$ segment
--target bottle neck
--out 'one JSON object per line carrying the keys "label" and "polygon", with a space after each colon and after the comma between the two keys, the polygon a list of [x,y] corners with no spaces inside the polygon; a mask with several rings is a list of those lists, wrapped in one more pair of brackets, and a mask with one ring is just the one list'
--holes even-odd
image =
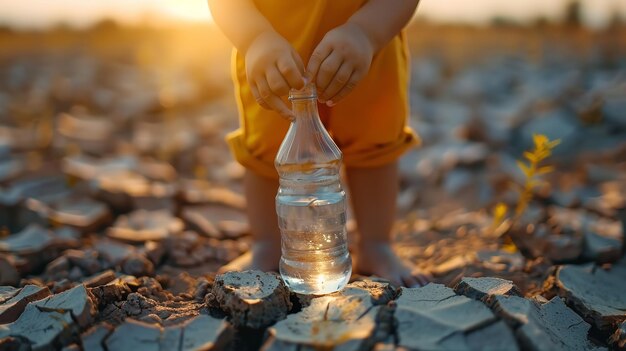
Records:
{"label": "bottle neck", "polygon": [[304,118],[319,118],[319,117],[316,99],[315,97],[311,98],[297,99],[292,100],[292,110],[294,114],[295,118],[294,117],[294,122],[298,120]]}

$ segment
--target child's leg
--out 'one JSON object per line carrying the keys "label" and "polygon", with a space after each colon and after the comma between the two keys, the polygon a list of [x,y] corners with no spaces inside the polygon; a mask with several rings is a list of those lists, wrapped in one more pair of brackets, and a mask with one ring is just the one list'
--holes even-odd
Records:
{"label": "child's leg", "polygon": [[356,221],[361,237],[359,243],[355,271],[365,274],[371,274],[388,279],[396,284],[410,287],[428,283],[428,278],[423,274],[415,274],[410,265],[404,262],[394,251],[391,245],[391,230],[394,223],[398,190],[398,172],[397,161],[383,166],[371,168],[347,168],[347,177]]}
{"label": "child's leg", "polygon": [[250,227],[254,241],[250,251],[241,256],[224,266],[220,268],[219,272],[235,271],[239,271],[251,269],[256,269],[264,271],[278,271],[278,267],[281,249],[280,242],[280,236],[275,209],[275,198],[278,187],[278,181],[276,180],[260,176],[249,170],[245,173],[244,180],[245,194],[247,202],[247,211]]}

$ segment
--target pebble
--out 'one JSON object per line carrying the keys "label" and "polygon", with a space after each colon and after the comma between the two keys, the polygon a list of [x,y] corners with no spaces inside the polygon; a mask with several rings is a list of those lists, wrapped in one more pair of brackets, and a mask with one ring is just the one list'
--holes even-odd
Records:
{"label": "pebble", "polygon": [[343,291],[328,295],[318,297],[314,296],[307,296],[308,302],[300,312],[290,315],[269,328],[269,338],[263,346],[263,350],[330,349],[337,350],[366,350],[372,348],[377,339],[389,336],[392,323],[390,309],[385,306],[395,295],[389,284],[368,281],[348,284]]}
{"label": "pebble", "polygon": [[612,266],[610,270],[606,271],[594,265],[579,266],[575,265],[566,265],[557,269],[555,276],[555,281],[558,294],[566,300],[568,304],[587,320],[591,322],[595,328],[606,333],[613,333],[617,328],[618,324],[626,320],[626,294],[623,293],[626,289],[626,264],[622,262]]}
{"label": "pebble", "polygon": [[558,296],[548,302],[542,303],[516,296],[495,295],[490,302],[492,308],[496,315],[504,319],[513,329],[522,349],[535,350],[596,350],[595,346],[590,343],[586,336],[591,326],[578,315],[566,306],[564,302]]}
{"label": "pebble", "polygon": [[33,349],[54,349],[56,344],[67,345],[79,331],[78,327],[74,322],[70,312],[59,310],[41,311],[38,307],[33,304],[28,304],[23,312],[17,320],[0,328],[0,340],[7,337],[19,338],[25,341],[17,344],[23,346],[27,344]]}
{"label": "pebble", "polygon": [[122,271],[127,274],[139,277],[142,276],[152,276],[154,273],[154,266],[152,262],[142,255],[136,254],[130,254],[122,263]]}
{"label": "pebble", "polygon": [[12,286],[0,286],[0,303],[3,303],[8,300],[15,296],[15,295],[19,293],[20,289]]}
{"label": "pebble", "polygon": [[134,254],[137,250],[134,246],[105,238],[99,238],[93,241],[93,245],[94,249],[98,251],[99,255],[111,265],[116,265],[120,264],[127,258]]}
{"label": "pebble", "polygon": [[622,351],[626,350],[626,322],[623,322],[620,326],[610,338],[609,343],[615,350]]}
{"label": "pebble", "polygon": [[117,327],[111,335],[105,341],[106,348],[110,350],[129,351],[143,350],[148,351],[159,351],[162,328],[157,325],[129,319]]}
{"label": "pebble", "polygon": [[556,263],[573,261],[581,256],[583,249],[583,233],[579,230],[570,231],[559,228],[554,228],[544,223],[530,224],[525,227],[515,226],[511,229],[510,233],[517,246],[532,258],[545,257]]}
{"label": "pebble", "polygon": [[139,210],[127,215],[119,216],[113,226],[108,229],[107,234],[108,237],[132,243],[142,243],[148,241],[159,241],[181,232],[184,228],[183,222],[168,211],[164,210],[152,211]]}
{"label": "pebble", "polygon": [[81,341],[83,350],[98,351],[105,351],[103,345],[104,340],[111,334],[114,329],[113,327],[107,323],[101,323],[97,325],[92,327],[86,331],[81,335]]}
{"label": "pebble", "polygon": [[40,310],[57,310],[70,311],[73,319],[82,328],[88,327],[92,322],[96,312],[94,304],[86,287],[82,284],[63,292],[37,301],[32,304],[36,305]]}
{"label": "pebble", "polygon": [[124,351],[149,350],[223,350],[230,341],[232,334],[231,329],[225,321],[205,315],[199,315],[178,326],[162,328],[157,325],[129,319],[115,329],[111,335],[105,341],[107,349]]}
{"label": "pebble", "polygon": [[600,264],[614,262],[620,258],[625,241],[623,229],[623,225],[620,221],[605,218],[601,218],[594,216],[590,216],[590,218],[585,224],[584,238],[582,258]]}
{"label": "pebble", "polygon": [[17,286],[20,279],[20,275],[17,269],[9,258],[2,256],[0,259],[0,286],[7,285],[13,286]]}
{"label": "pebble", "polygon": [[107,270],[105,271],[86,278],[82,283],[88,288],[92,288],[104,285],[109,283],[115,280],[115,272],[111,270]]}
{"label": "pebble", "polygon": [[51,295],[50,290],[46,287],[41,287],[34,285],[27,285],[22,288],[17,293],[13,293],[14,295],[0,303],[0,324],[10,323],[16,320],[24,310],[27,304],[30,302],[42,299]]}
{"label": "pebble", "polygon": [[94,182],[97,193],[97,197],[108,204],[116,210],[124,212],[135,209],[152,210],[161,210],[172,211],[174,207],[174,198],[177,193],[177,186],[172,183],[168,183],[157,181],[152,181],[146,177],[134,171],[120,170],[121,171],[110,172],[99,175]]}
{"label": "pebble", "polygon": [[14,159],[0,160],[0,183],[4,183],[12,180],[18,177],[23,174],[26,170],[26,164],[23,159],[15,158]]}
{"label": "pebble", "polygon": [[[20,275],[24,275],[41,270],[51,261],[59,256],[60,252],[66,249],[75,248],[79,247],[80,243],[78,239],[79,233],[74,230],[67,227],[63,227],[53,231],[42,227],[36,224],[32,224],[19,232],[0,239],[0,254],[10,259],[9,263],[15,268]],[[7,272],[2,274],[11,274],[11,269]]]}
{"label": "pebble", "polygon": [[107,283],[89,288],[89,292],[93,295],[98,303],[98,307],[102,309],[118,301],[124,301],[131,292],[131,286],[135,289],[139,282],[133,282],[136,284],[129,284],[129,281],[121,277],[113,280]]}
{"label": "pebble", "polygon": [[183,331],[183,335],[181,345],[181,350],[222,350],[230,342],[233,335],[232,328],[225,320],[213,318],[207,315],[199,315],[186,322],[182,327]]}
{"label": "pebble", "polygon": [[224,239],[228,238],[233,239],[237,238],[249,233],[249,228],[247,222],[247,218],[244,212],[233,208],[217,205],[206,205],[202,206],[186,207],[182,212],[181,217],[186,223],[188,228],[202,235],[218,239]]}
{"label": "pebble", "polygon": [[83,150],[90,153],[102,155],[112,151],[114,144],[111,142],[117,126],[110,118],[105,118],[92,115],[85,109],[75,107],[68,113],[61,113],[57,119],[57,128],[59,135],[63,137],[66,143],[75,143]]}
{"label": "pebble", "polygon": [[52,203],[47,206],[41,208],[37,211],[39,215],[57,225],[73,227],[83,233],[87,233],[98,229],[109,222],[111,218],[110,212],[107,206],[103,203],[84,197],[68,197]]}
{"label": "pebble", "polygon": [[268,326],[286,317],[292,305],[287,287],[280,277],[276,274],[257,271],[245,271],[241,272],[229,272],[217,276],[211,291],[216,303],[229,317],[229,322],[238,327],[260,328]]}
{"label": "pebble", "polygon": [[[397,307],[394,316],[397,322],[398,346],[413,349],[443,350],[448,349],[469,349],[469,340],[479,340],[481,336],[469,338],[472,333],[493,334],[491,330],[487,328],[498,321],[490,310],[482,303],[466,297],[457,295],[453,290],[442,285],[432,283],[424,287],[410,289],[402,288],[400,296],[396,302]],[[483,348],[493,348],[498,344],[506,349],[518,350],[512,332],[505,330],[491,339],[483,339]]]}
{"label": "pebble", "polygon": [[454,290],[457,294],[466,296],[476,300],[485,300],[491,298],[495,295],[516,296],[522,296],[519,290],[511,281],[498,278],[488,277],[479,278],[465,277],[454,287]]}
{"label": "pebble", "polygon": [[79,154],[74,156],[68,156],[63,158],[62,165],[63,172],[68,175],[83,180],[93,180],[101,174],[123,170],[129,170],[135,168],[137,163],[136,158],[128,156],[122,156],[107,158],[99,158],[93,157],[83,154]]}
{"label": "pebble", "polygon": [[207,181],[198,179],[181,180],[180,187],[181,197],[185,203],[193,205],[214,204],[221,205],[241,210],[244,210],[246,206],[246,202],[243,195],[223,186],[217,186],[212,184]]}
{"label": "pebble", "polygon": [[8,336],[26,339],[33,349],[53,349],[57,345],[68,345],[74,337],[79,334],[80,330],[89,326],[92,322],[96,312],[92,301],[83,285],[80,285],[67,291],[28,303],[23,312],[16,320],[0,328],[0,340]]}
{"label": "pebble", "polygon": [[64,246],[69,247],[74,246],[78,243],[72,238],[67,238],[60,236],[54,232],[37,225],[31,225],[19,232],[0,240],[0,252],[7,252],[20,255],[38,254],[47,249],[54,246],[60,247]]}

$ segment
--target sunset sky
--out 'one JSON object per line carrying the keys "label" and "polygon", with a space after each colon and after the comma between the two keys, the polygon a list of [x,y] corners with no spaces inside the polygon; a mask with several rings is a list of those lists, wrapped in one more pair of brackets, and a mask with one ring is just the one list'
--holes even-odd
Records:
{"label": "sunset sky", "polygon": [[[75,26],[86,26],[104,18],[111,18],[124,22],[136,22],[151,18],[163,18],[194,21],[210,21],[210,15],[206,1],[202,0],[0,0],[0,23],[20,28],[39,28],[62,22]],[[541,16],[549,18],[558,18],[568,0],[523,0],[519,1],[497,0],[422,0],[418,11],[419,15],[430,19],[449,22],[458,21],[476,23],[483,23],[496,16],[501,16],[523,21]],[[595,27],[602,26],[615,10],[626,17],[626,0],[582,0],[585,22]]]}

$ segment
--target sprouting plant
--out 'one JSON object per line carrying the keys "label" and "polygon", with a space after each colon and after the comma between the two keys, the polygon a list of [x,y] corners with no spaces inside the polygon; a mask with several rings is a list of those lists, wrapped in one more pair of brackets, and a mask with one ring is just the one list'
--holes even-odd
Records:
{"label": "sprouting plant", "polygon": [[503,223],[506,218],[506,215],[508,211],[508,207],[505,203],[500,202],[498,203],[497,203],[493,210],[493,223],[491,227],[496,228]]}
{"label": "sprouting plant", "polygon": [[527,162],[518,160],[516,165],[521,169],[525,176],[525,182],[520,192],[520,196],[515,211],[515,218],[519,218],[523,213],[532,199],[533,191],[540,182],[539,177],[554,171],[554,166],[541,166],[540,163],[552,155],[552,151],[561,141],[558,139],[551,142],[547,136],[540,134],[533,134],[534,150],[525,152],[523,155]]}
{"label": "sprouting plant", "polygon": [[[541,182],[540,176],[550,173],[554,170],[554,166],[542,166],[541,163],[551,155],[554,148],[560,143],[559,139],[551,141],[547,136],[540,134],[533,134],[534,149],[523,153],[525,160],[517,160],[517,164],[525,176],[525,180],[522,186],[516,184],[516,189],[520,195],[515,208],[515,215],[512,221],[516,221],[524,212],[532,199],[534,190]],[[509,211],[508,206],[500,201],[493,209],[493,229],[497,228],[506,220],[506,216]]]}

